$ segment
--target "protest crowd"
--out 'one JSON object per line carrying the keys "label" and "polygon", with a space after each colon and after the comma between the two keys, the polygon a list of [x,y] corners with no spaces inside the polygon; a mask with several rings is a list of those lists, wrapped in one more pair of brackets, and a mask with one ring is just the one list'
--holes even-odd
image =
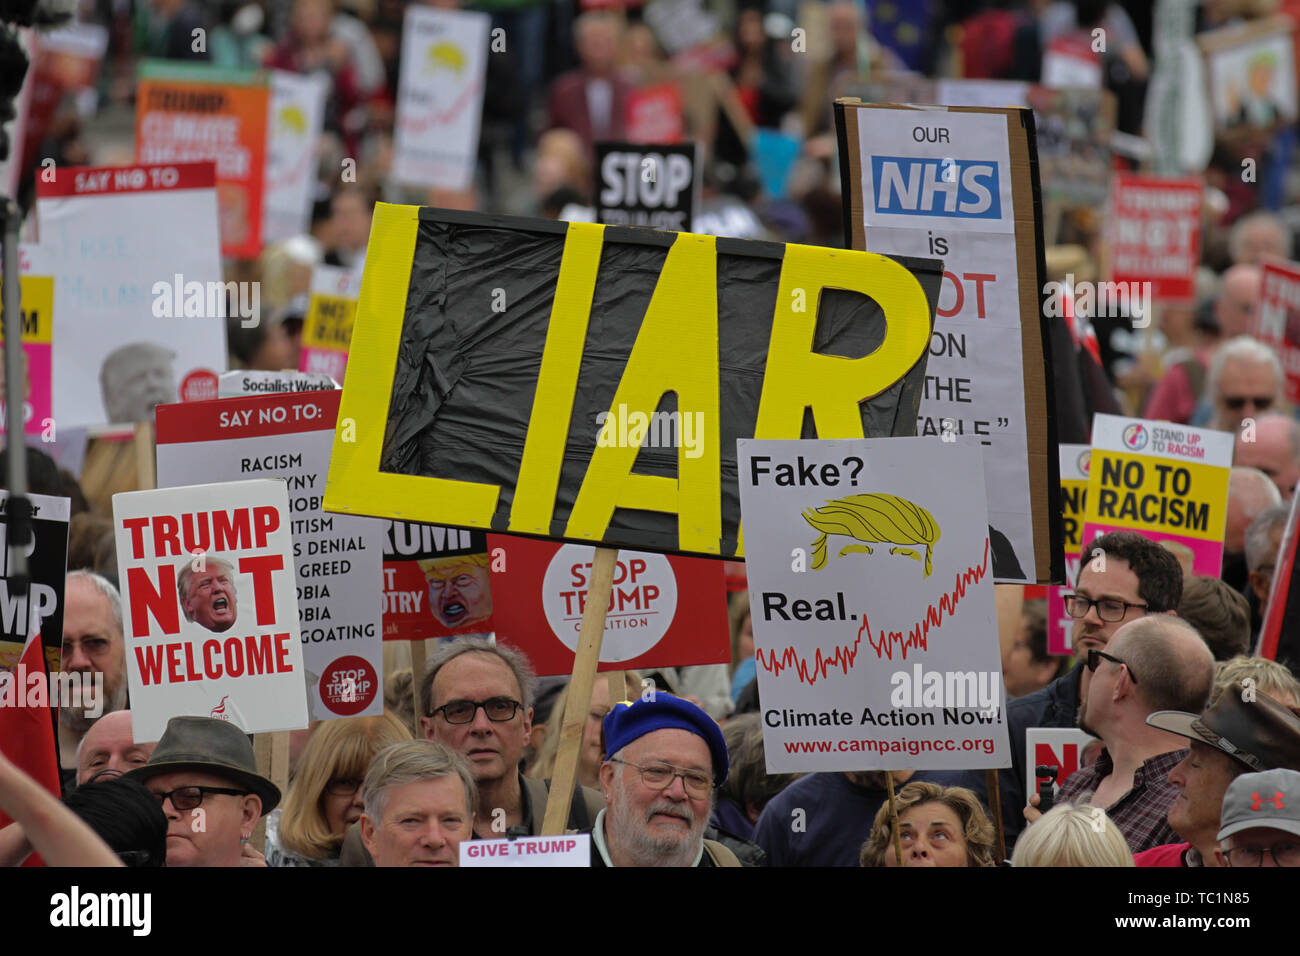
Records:
{"label": "protest crowd", "polygon": [[[1300,1],[1266,0],[81,0],[72,22],[42,26],[38,8],[0,37],[31,61],[24,78],[0,77],[6,150],[0,190],[17,204],[22,335],[5,367],[27,441],[21,490],[34,509],[6,508],[0,699],[0,860],[10,866],[324,867],[514,865],[765,867],[1300,867],[1300,598],[1295,500],[1300,470]],[[672,447],[658,447],[636,416],[677,422]],[[931,210],[906,223],[908,197]]]}

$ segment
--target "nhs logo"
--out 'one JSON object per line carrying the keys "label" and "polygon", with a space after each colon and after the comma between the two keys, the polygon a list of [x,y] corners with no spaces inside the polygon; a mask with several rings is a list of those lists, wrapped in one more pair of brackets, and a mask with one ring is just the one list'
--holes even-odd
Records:
{"label": "nhs logo", "polygon": [[1001,219],[998,163],[992,161],[886,156],[871,156],[876,213],[995,220]]}

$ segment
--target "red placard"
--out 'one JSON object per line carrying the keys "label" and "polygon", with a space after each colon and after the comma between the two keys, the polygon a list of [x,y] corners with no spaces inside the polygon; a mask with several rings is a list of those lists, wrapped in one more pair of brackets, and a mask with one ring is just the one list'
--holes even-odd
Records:
{"label": "red placard", "polygon": [[1195,273],[1200,260],[1202,185],[1196,177],[1168,178],[1118,173],[1112,191],[1109,228],[1111,247],[1111,281],[1116,282],[1150,282],[1153,301],[1167,303],[1192,303],[1195,299]]}
{"label": "red placard", "polygon": [[494,628],[493,584],[488,567],[489,560],[482,532],[412,522],[388,521],[384,557],[383,640],[416,640],[492,632]]}
{"label": "red placard", "polygon": [[[725,663],[730,662],[730,640],[722,562],[638,552],[619,551],[599,667],[600,671]],[[594,553],[594,547],[488,534],[487,545],[492,558],[494,591],[511,597],[498,603],[495,611],[496,639],[524,650],[540,676],[571,674]]]}
{"label": "red placard", "polygon": [[626,141],[644,144],[670,145],[682,142],[685,130],[684,126],[682,96],[678,87],[672,83],[662,83],[635,89],[628,94],[626,112]]}
{"label": "red placard", "polygon": [[1262,289],[1257,332],[1257,337],[1277,351],[1285,374],[1287,400],[1294,403],[1300,400],[1300,264],[1292,263],[1268,262],[1263,265]]}

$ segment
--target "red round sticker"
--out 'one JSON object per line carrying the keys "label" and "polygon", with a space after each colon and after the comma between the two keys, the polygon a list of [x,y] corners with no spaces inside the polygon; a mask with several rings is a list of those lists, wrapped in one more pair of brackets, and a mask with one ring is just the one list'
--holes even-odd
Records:
{"label": "red round sticker", "polygon": [[339,657],[326,668],[320,679],[320,696],[326,707],[335,713],[344,716],[353,716],[365,710],[375,698],[379,689],[379,681],[375,670],[366,659],[354,655]]}
{"label": "red round sticker", "polygon": [[184,402],[213,400],[218,397],[218,378],[215,373],[206,369],[199,369],[189,373],[182,381],[180,389],[180,399]]}

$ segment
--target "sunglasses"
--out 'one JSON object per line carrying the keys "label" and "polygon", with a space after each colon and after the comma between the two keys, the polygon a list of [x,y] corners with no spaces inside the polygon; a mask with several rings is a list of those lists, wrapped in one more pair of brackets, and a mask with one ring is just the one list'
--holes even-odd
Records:
{"label": "sunglasses", "polygon": [[1136,677],[1126,663],[1118,658],[1096,649],[1089,649],[1086,666],[1090,672],[1095,672],[1102,659],[1109,661],[1117,665],[1125,667],[1131,681],[1135,686],[1138,682]]}
{"label": "sunglasses", "polygon": [[1227,409],[1240,412],[1248,402],[1259,410],[1266,410],[1274,403],[1274,396],[1222,396],[1221,400]]}

